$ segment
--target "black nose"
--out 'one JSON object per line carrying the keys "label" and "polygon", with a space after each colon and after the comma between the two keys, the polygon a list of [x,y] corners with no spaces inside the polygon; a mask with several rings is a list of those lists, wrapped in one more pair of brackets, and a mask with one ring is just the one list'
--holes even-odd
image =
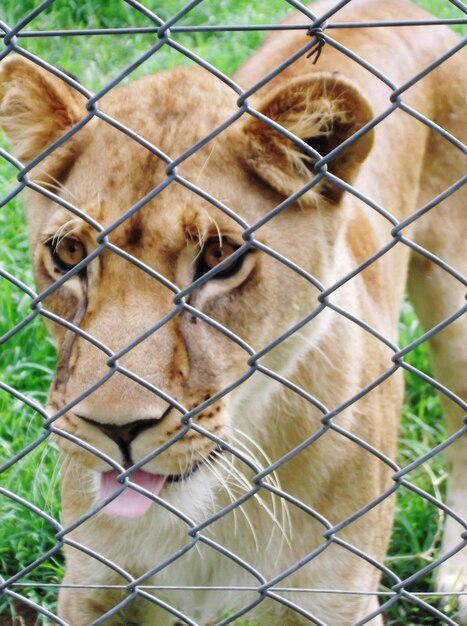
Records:
{"label": "black nose", "polygon": [[120,443],[127,446],[134,440],[136,436],[161,421],[157,419],[150,419],[148,420],[140,420],[119,426],[99,423],[94,421],[94,425],[98,427],[103,433],[120,445]]}
{"label": "black nose", "polygon": [[103,423],[80,416],[84,421],[100,429],[104,434],[115,442],[119,447],[124,458],[124,463],[131,463],[131,456],[129,450],[129,446],[134,439],[142,432],[159,423],[163,416],[160,418],[139,420],[120,425],[116,425]]}

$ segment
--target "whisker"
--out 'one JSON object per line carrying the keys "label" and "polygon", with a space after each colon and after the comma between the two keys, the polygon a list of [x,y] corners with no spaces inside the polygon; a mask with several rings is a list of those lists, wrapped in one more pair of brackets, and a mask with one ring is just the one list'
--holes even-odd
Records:
{"label": "whisker", "polygon": [[68,221],[60,226],[51,238],[53,246],[57,246],[65,237],[71,236],[70,235],[78,230],[80,226],[80,222],[77,218],[73,218]]}
{"label": "whisker", "polygon": [[[206,457],[204,462],[224,488],[231,502],[234,503],[237,499],[228,482],[222,474],[218,470],[215,465],[210,458]],[[232,512],[233,512],[234,522],[234,535],[237,535],[238,531],[238,527],[237,508],[234,508]],[[257,539],[252,526],[250,526],[251,530],[254,535],[256,546],[257,544]],[[245,512],[241,505],[239,508],[245,517]],[[247,524],[249,521],[247,518]]]}
{"label": "whisker", "polygon": [[[293,534],[293,528],[288,503],[282,498],[271,493],[270,494],[272,506],[272,511],[267,505],[263,498],[256,494],[256,496],[261,505],[274,522],[281,534],[281,549],[284,540],[290,548]],[[256,462],[262,469],[264,464],[251,449],[242,442],[236,435],[231,432],[230,435],[231,439],[249,455],[252,461]],[[263,456],[267,466],[272,464],[271,460],[262,448],[249,435],[238,429],[234,428],[234,432],[242,436],[257,449],[258,452]],[[282,490],[279,478],[275,472],[268,476],[270,483],[279,490]],[[277,507],[276,497],[279,497],[280,503],[280,514]],[[272,540],[272,533],[268,543],[268,548]]]}
{"label": "whisker", "polygon": [[306,343],[326,361],[330,367],[335,367],[329,357],[323,349],[319,347],[319,345],[308,337],[301,331],[297,331],[295,336],[299,337]]}
{"label": "whisker", "polygon": [[[277,528],[281,535],[280,549],[282,550],[283,543],[286,542],[290,548],[291,547],[289,538],[283,523],[284,516],[282,517],[282,521],[278,518],[275,498],[274,494],[269,493],[273,508],[271,509],[266,501],[259,493],[255,493],[252,497],[256,500],[259,505],[265,512],[273,524],[273,529]],[[242,491],[251,491],[253,487],[252,483],[246,478],[239,468],[234,466],[233,470],[237,479],[237,484],[242,487]],[[217,462],[225,468],[226,460],[222,455],[217,458]],[[269,536],[268,542],[265,549],[270,547],[273,537],[273,532]]]}
{"label": "whisker", "polygon": [[44,181],[42,180],[38,181],[40,185],[52,189],[50,190],[62,191],[69,195],[70,198],[77,202],[79,201],[78,197],[73,193],[62,183],[52,175],[50,173],[44,172],[44,175],[51,179],[52,182]]}

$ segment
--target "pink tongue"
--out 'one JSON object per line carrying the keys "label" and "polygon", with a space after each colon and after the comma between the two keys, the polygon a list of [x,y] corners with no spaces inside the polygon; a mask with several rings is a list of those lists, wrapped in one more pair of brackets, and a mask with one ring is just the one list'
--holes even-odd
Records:
{"label": "pink tongue", "polygon": [[[140,517],[148,510],[153,501],[144,495],[127,486],[117,497],[106,505],[104,510],[107,514],[112,515],[130,517]],[[151,474],[143,470],[137,470],[128,477],[130,481],[143,488],[155,495],[159,494],[166,480],[166,476],[158,474]],[[106,499],[112,495],[121,487],[121,483],[117,481],[118,471],[113,470],[102,473],[101,478],[100,496],[102,500]]]}

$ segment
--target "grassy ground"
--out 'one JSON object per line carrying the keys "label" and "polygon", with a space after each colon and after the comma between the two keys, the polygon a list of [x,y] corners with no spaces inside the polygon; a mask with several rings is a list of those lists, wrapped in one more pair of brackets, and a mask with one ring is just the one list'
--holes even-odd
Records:
{"label": "grassy ground", "polygon": [[[23,39],[19,42],[33,53],[77,75],[85,85],[97,91],[117,74],[120,68],[134,60],[154,43],[151,35],[133,36]],[[397,513],[388,564],[399,576],[404,577],[431,561],[438,551],[441,516],[436,508],[410,493],[400,491],[398,499]],[[54,366],[55,355],[45,327],[36,319],[1,347],[0,360],[1,381],[43,404]],[[7,578],[31,563],[54,544],[52,530],[48,524],[24,507],[0,495],[0,575]],[[408,376],[398,461],[405,466],[434,446],[444,435],[438,402],[433,390],[414,376]],[[47,441],[0,476],[0,485],[27,499],[58,519],[57,462],[53,444]],[[107,0],[57,1],[30,26],[31,30],[60,28],[142,26],[147,24],[146,19],[126,4]],[[266,23],[276,21],[291,8],[282,0],[206,0],[183,20],[185,24],[214,23]],[[258,44],[261,37],[259,33],[221,33],[176,36],[178,40],[224,72],[231,73]],[[5,392],[0,391],[0,463],[10,459],[41,434],[41,416]],[[14,200],[0,210],[0,266],[27,284],[33,286],[29,263],[21,201]],[[5,280],[0,279],[0,336],[29,314],[29,297]],[[438,497],[444,493],[445,476],[441,461],[437,458],[413,473],[412,481]],[[437,625],[434,618],[410,605],[398,605],[387,614],[387,624],[393,626]],[[12,25],[37,4],[36,0],[2,0],[0,19]],[[43,584],[59,581],[63,570],[61,555],[48,558],[29,578]],[[183,57],[170,50],[162,50],[139,71],[148,73],[183,62]],[[401,322],[401,343],[405,345],[419,335],[420,328],[408,304],[404,309]],[[454,6],[441,0],[421,0],[417,3],[441,17],[460,17]],[[14,187],[15,169],[0,159],[0,198]],[[54,607],[55,590],[33,588],[27,591],[27,597],[48,607]],[[158,14],[164,19],[185,6],[185,0],[164,0]],[[421,370],[428,371],[426,348],[422,346],[407,358]],[[0,615],[14,617],[15,608],[5,599],[0,605]],[[432,580],[430,575],[417,586],[419,591],[432,590]],[[155,2],[147,0],[145,5],[154,6]]]}

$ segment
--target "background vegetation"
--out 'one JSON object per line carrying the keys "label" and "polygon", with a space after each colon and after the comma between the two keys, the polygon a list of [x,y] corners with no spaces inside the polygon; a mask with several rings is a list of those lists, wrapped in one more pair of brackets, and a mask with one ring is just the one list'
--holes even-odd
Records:
{"label": "background vegetation", "polygon": [[[129,64],[154,44],[154,35],[131,35],[36,38],[20,39],[19,43],[30,51],[78,76],[83,85],[97,91]],[[397,511],[388,564],[403,579],[435,558],[439,547],[442,515],[437,508],[413,494],[399,490]],[[53,347],[42,322],[37,318],[0,348],[0,380],[40,403],[44,403],[55,360]],[[43,520],[24,507],[0,495],[0,575],[7,578],[28,565],[54,545],[53,529]],[[113,0],[57,0],[28,26],[28,30],[84,28],[107,28],[148,26],[147,19],[127,4]],[[437,398],[432,389],[415,376],[408,375],[400,442],[399,463],[405,466],[437,444],[445,435]],[[58,519],[60,515],[57,482],[57,461],[54,446],[49,442],[40,446],[0,476],[0,484]],[[182,20],[185,25],[210,24],[254,24],[275,22],[292,10],[285,0],[205,0]],[[260,32],[176,35],[178,40],[227,74],[231,74],[259,43],[262,36]],[[17,198],[0,209],[0,266],[28,285],[33,286],[28,254],[21,198]],[[0,391],[0,463],[7,461],[41,434],[42,417],[7,393]],[[29,313],[29,297],[6,280],[0,279],[0,336],[13,327]],[[444,495],[445,475],[441,460],[437,458],[413,472],[410,480],[438,498]],[[399,603],[387,613],[387,626],[416,626],[437,624],[436,619],[409,603]],[[59,554],[47,560],[25,579],[42,585],[59,581],[62,574],[62,560]],[[36,0],[1,0],[0,19],[11,26],[39,4]],[[164,47],[135,73],[148,73],[187,62],[182,56]],[[422,331],[409,305],[405,304],[401,320],[401,344],[405,345],[415,339]],[[185,0],[146,0],[144,4],[166,19],[185,6]],[[23,591],[27,597],[53,610],[56,588],[34,586]],[[440,17],[461,17],[452,3],[441,0],[419,0],[419,4]],[[15,187],[16,170],[0,158],[0,199]],[[422,346],[408,356],[407,360],[422,371],[429,372],[426,346]],[[14,621],[16,609],[7,598],[0,605],[0,614]],[[430,574],[418,583],[417,591],[433,590],[433,581]],[[36,624],[47,623],[39,617]]]}

